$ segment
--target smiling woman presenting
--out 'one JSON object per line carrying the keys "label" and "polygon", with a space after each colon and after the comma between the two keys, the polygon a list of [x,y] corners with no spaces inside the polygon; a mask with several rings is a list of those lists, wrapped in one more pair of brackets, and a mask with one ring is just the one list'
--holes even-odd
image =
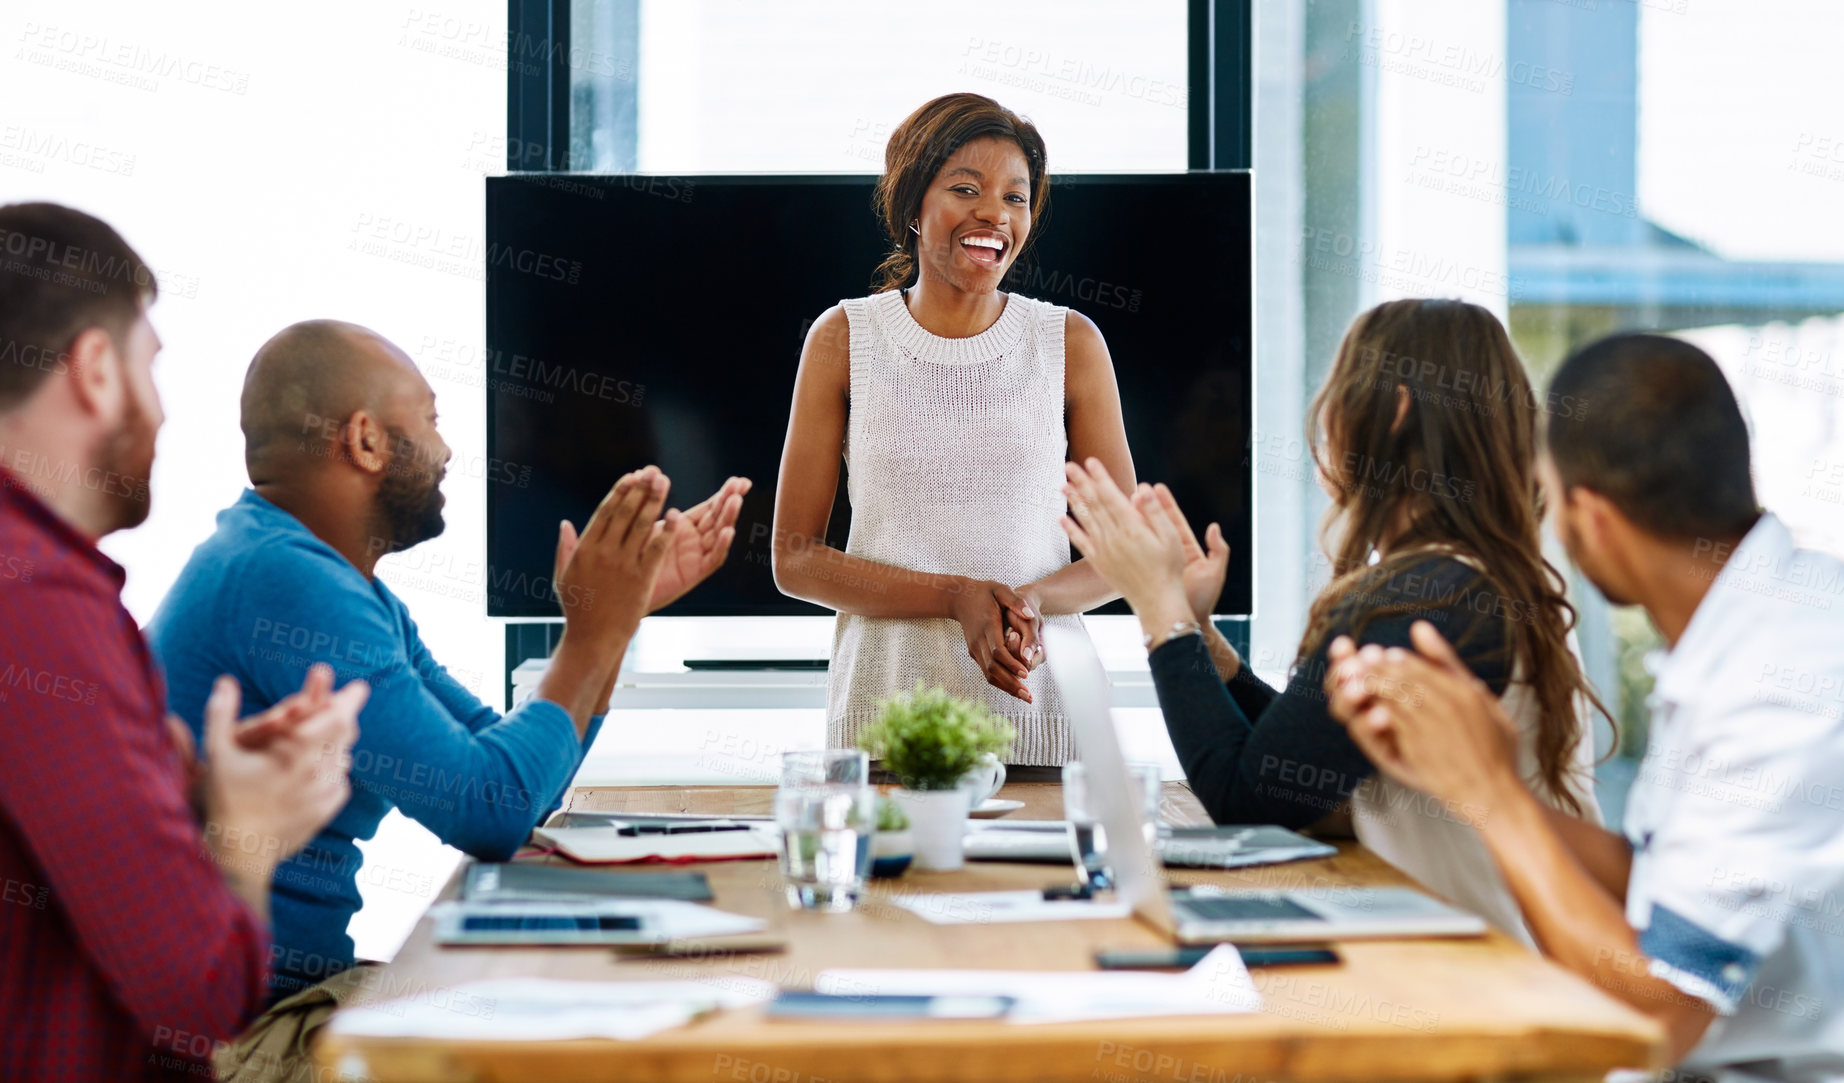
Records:
{"label": "smiling woman presenting", "polygon": [[[1038,672],[1042,622],[1082,627],[1078,615],[1117,596],[1083,561],[1073,562],[1061,527],[1063,462],[1092,455],[1129,480],[1133,475],[1111,360],[1099,330],[1080,313],[998,289],[1044,219],[1049,191],[1043,140],[1030,123],[985,97],[962,93],[936,98],[908,117],[890,137],[875,204],[892,249],[876,271],[876,293],[837,304],[815,320],[803,347],[776,496],[773,573],[782,592],[837,610],[828,699],[828,744],[852,746],[881,699],[921,681],[986,705],[1016,726],[1013,764],[1060,765],[1075,755],[1059,694]],[[842,460],[847,467],[852,529],[844,552],[824,543]]]}

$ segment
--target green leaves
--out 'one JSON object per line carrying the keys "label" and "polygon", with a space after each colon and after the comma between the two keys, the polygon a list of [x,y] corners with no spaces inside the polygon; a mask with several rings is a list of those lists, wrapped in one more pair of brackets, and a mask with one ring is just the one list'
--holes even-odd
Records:
{"label": "green leaves", "polygon": [[888,797],[879,796],[876,803],[876,831],[890,833],[904,831],[911,827],[910,821],[901,806]]}
{"label": "green leaves", "polygon": [[908,790],[952,790],[986,753],[1002,753],[1010,748],[1016,734],[1013,726],[979,704],[954,698],[940,687],[926,688],[920,680],[912,692],[895,695],[881,703],[879,718],[861,732],[859,744]]}

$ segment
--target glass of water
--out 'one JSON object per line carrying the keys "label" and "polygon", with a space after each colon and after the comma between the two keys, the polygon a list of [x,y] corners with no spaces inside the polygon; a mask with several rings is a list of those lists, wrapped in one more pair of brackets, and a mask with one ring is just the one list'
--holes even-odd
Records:
{"label": "glass of water", "polygon": [[[1105,828],[1100,822],[1092,799],[1087,771],[1081,762],[1069,762],[1063,768],[1063,796],[1071,849],[1080,882],[1094,890],[1109,890],[1115,886],[1109,862]],[[1140,802],[1148,846],[1156,849],[1162,786],[1160,770],[1158,764],[1129,762],[1127,768],[1134,798]]]}
{"label": "glass of water", "polygon": [[870,865],[875,823],[875,794],[869,783],[868,754],[853,750],[784,753],[780,786],[775,797],[776,821],[782,832],[781,867],[790,904],[798,908],[839,912],[852,910],[862,893]]}

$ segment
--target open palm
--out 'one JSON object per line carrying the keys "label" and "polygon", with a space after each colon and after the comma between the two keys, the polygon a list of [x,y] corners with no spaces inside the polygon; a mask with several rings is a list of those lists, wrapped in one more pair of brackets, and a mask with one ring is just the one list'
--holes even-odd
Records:
{"label": "open palm", "polygon": [[734,540],[736,523],[744,496],[751,488],[751,480],[732,476],[709,498],[683,513],[686,522],[678,531],[659,571],[647,609],[649,613],[657,611],[682,597],[722,565]]}
{"label": "open palm", "polygon": [[1205,542],[1202,546],[1167,486],[1162,483],[1151,487],[1141,484],[1134,501],[1146,515],[1163,513],[1171,520],[1180,539],[1184,555],[1182,582],[1186,599],[1193,613],[1200,622],[1208,621],[1223,588],[1230,551],[1218,525],[1214,522],[1207,528]]}

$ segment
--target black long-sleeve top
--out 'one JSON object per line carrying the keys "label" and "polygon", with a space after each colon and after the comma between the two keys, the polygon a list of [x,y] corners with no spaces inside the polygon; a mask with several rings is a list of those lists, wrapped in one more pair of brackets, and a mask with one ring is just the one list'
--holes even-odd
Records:
{"label": "black long-sleeve top", "polygon": [[1201,636],[1189,635],[1169,640],[1151,653],[1149,661],[1167,729],[1195,795],[1217,824],[1275,824],[1295,828],[1311,825],[1339,807],[1375,769],[1328,710],[1322,686],[1331,639],[1348,634],[1360,644],[1411,647],[1409,629],[1416,620],[1428,620],[1449,640],[1472,671],[1502,696],[1510,674],[1507,619],[1528,619],[1528,603],[1503,597],[1477,570],[1451,557],[1433,554],[1393,573],[1381,584],[1354,589],[1333,613],[1329,629],[1311,655],[1293,668],[1286,689],[1278,692],[1255,676],[1245,663],[1227,684],[1219,678]]}

